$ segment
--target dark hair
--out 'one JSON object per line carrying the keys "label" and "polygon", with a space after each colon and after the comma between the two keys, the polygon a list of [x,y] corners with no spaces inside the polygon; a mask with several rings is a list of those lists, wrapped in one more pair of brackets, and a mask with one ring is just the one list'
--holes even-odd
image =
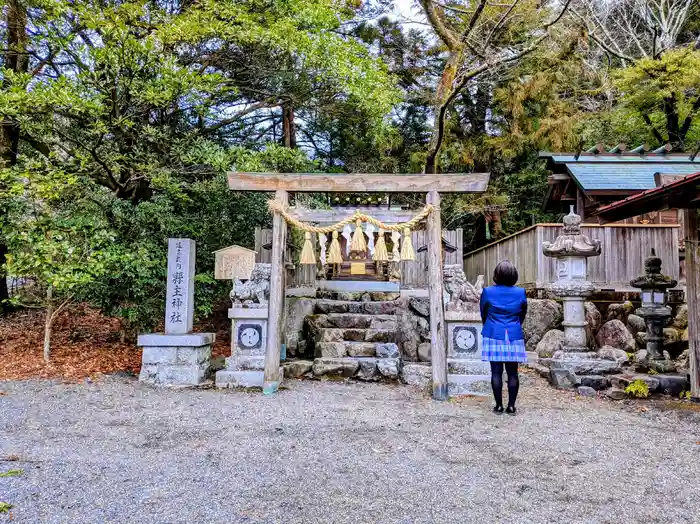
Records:
{"label": "dark hair", "polygon": [[507,260],[504,260],[497,265],[494,271],[493,278],[494,283],[498,285],[513,286],[517,283],[519,277],[518,272],[514,265]]}

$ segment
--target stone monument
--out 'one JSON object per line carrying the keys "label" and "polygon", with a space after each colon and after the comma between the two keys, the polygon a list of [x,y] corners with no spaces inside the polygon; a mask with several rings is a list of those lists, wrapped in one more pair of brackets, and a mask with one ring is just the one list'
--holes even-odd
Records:
{"label": "stone monument", "polygon": [[196,386],[205,382],[209,377],[210,370],[211,348],[214,341],[214,333],[193,333],[194,303],[195,243],[192,239],[172,238],[168,240],[168,257],[165,320],[165,333],[139,335],[137,344],[143,349],[141,370],[139,380],[150,384],[169,386]]}
{"label": "stone monument", "polygon": [[549,286],[550,291],[563,302],[564,322],[564,342],[560,351],[555,352],[551,359],[545,359],[550,368],[550,381],[554,386],[569,387],[576,385],[576,374],[588,374],[609,373],[619,371],[619,363],[600,359],[597,353],[589,350],[586,328],[585,300],[595,291],[595,287],[587,278],[587,258],[601,255],[601,244],[599,240],[591,240],[581,232],[582,219],[571,206],[570,212],[563,220],[563,234],[557,237],[554,242],[543,242],[542,249],[544,256],[555,258],[557,280]]}
{"label": "stone monument", "polygon": [[226,367],[216,373],[216,388],[263,387],[264,364],[268,330],[268,307],[270,287],[271,264],[256,263],[246,283],[236,278],[230,296],[233,306],[228,310],[231,321],[231,356],[226,359]]}
{"label": "stone monument", "polygon": [[461,265],[445,265],[443,270],[444,280],[444,289],[447,296],[445,307],[445,318],[447,333],[448,394],[452,396],[459,395],[487,395],[491,392],[489,363],[481,361],[482,343],[481,331],[483,326],[479,306],[483,285],[483,276],[479,277],[474,285],[468,282]]}
{"label": "stone monument", "polygon": [[675,364],[663,354],[663,330],[672,314],[671,310],[666,304],[666,292],[677,285],[677,281],[670,277],[661,273],[661,260],[652,248],[651,254],[645,261],[645,274],[630,281],[630,285],[641,290],[642,307],[639,314],[644,318],[646,326],[646,358],[636,363],[639,371],[645,371],[650,369],[659,373],[666,373],[675,371]]}

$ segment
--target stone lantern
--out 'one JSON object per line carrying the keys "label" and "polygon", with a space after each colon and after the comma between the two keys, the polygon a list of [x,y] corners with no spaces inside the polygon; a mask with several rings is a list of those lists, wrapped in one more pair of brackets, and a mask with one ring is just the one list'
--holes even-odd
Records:
{"label": "stone lantern", "polygon": [[601,359],[596,352],[589,349],[586,330],[587,324],[585,310],[585,301],[595,290],[594,284],[587,280],[587,258],[601,255],[601,244],[599,240],[591,240],[581,232],[582,217],[574,213],[572,205],[570,213],[563,220],[563,234],[557,237],[554,242],[543,242],[542,249],[544,255],[555,259],[557,280],[547,288],[563,302],[563,313],[564,341],[560,351],[555,352],[547,364],[550,369],[550,382],[557,387],[570,387],[577,384],[579,375],[598,375],[604,373],[611,373],[619,371],[619,364],[614,361]]}
{"label": "stone lantern", "polygon": [[641,290],[642,306],[639,313],[644,319],[646,324],[647,360],[640,363],[642,367],[647,367],[658,372],[674,371],[674,364],[665,358],[663,352],[663,329],[672,314],[671,310],[666,304],[666,292],[677,285],[677,281],[666,275],[661,274],[661,260],[652,248],[651,254],[645,261],[645,274],[630,281],[630,285]]}
{"label": "stone lantern", "polygon": [[601,244],[599,240],[591,240],[581,233],[582,218],[574,212],[572,205],[570,212],[563,220],[563,234],[557,237],[553,243],[543,242],[542,246],[543,254],[556,259],[556,268],[557,280],[550,286],[550,290],[563,301],[565,342],[563,349],[566,352],[588,352],[586,329],[587,324],[585,316],[585,299],[593,293],[595,287],[587,278],[587,258],[601,255]]}

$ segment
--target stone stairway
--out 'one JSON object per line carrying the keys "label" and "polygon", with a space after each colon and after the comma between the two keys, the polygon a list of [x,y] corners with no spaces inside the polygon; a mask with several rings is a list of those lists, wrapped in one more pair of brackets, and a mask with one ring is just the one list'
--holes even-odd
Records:
{"label": "stone stairway", "polygon": [[366,294],[353,294],[339,293],[330,295],[316,303],[313,314],[306,317],[305,322],[309,344],[314,356],[312,372],[317,377],[352,377],[360,380],[373,381],[384,379],[397,380],[401,372],[402,363],[399,348],[396,342],[397,325],[395,295],[380,293]]}

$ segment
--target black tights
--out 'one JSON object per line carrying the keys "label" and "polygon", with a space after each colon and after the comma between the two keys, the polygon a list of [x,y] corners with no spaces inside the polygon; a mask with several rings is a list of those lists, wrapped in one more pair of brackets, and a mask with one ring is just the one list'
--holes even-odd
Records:
{"label": "black tights", "polygon": [[508,379],[507,385],[508,389],[508,406],[514,408],[519,388],[518,367],[518,362],[490,362],[491,370],[491,382],[495,401],[498,408],[503,406],[502,396],[503,376],[503,372],[504,364]]}

